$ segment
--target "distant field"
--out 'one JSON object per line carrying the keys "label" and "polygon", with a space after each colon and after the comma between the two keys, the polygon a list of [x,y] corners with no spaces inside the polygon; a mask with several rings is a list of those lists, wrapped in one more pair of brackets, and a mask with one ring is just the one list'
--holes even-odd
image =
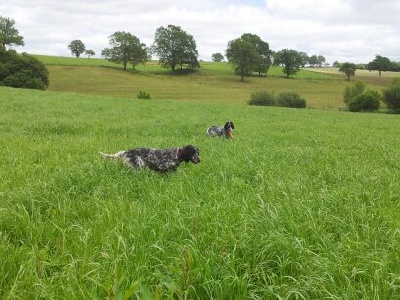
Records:
{"label": "distant field", "polygon": [[[120,87],[143,77],[156,77],[160,89],[163,82],[187,83],[180,88],[194,91],[192,80],[132,74],[113,69],[82,67],[81,86],[89,85],[106,74],[111,83],[109,96],[16,89],[0,87],[0,262],[0,299],[400,299],[399,255],[400,243],[400,153],[399,116],[386,114],[352,113],[330,110],[246,106],[233,100],[230,105],[200,101],[141,100],[114,96],[120,76]],[[194,144],[200,149],[202,161],[199,165],[184,164],[174,173],[161,175],[147,170],[137,172],[117,162],[104,160],[97,151],[112,152],[142,146],[161,148]],[[206,128],[213,124],[221,125],[227,120],[233,120],[236,126],[232,140],[205,137]],[[72,81],[74,72],[64,69],[64,78]],[[239,87],[257,85],[258,79],[253,78]],[[101,73],[98,79],[88,77],[92,69]],[[227,77],[228,87],[240,83]],[[281,82],[296,82],[301,80],[285,80]]]}
{"label": "distant field", "polygon": [[[266,77],[256,77],[246,78],[246,82],[240,82],[239,77],[234,75],[231,66],[227,63],[201,62],[201,68],[193,74],[179,75],[172,74],[170,70],[162,68],[154,61],[138,66],[133,70],[129,66],[127,71],[122,71],[122,66],[111,63],[104,59],[92,58],[85,58],[36,56],[46,64],[50,72],[50,91],[58,91],[113,96],[128,98],[135,98],[139,92],[143,91],[150,94],[152,99],[160,100],[199,101],[216,102],[230,104],[235,103],[246,104],[252,92],[262,90],[266,90],[276,93],[287,91],[293,91],[299,93],[307,102],[308,108],[329,109],[344,109],[343,96],[344,87],[353,83],[345,81],[345,76],[333,68],[309,68],[303,69],[296,75],[288,79],[284,78],[281,67],[271,67]],[[356,75],[352,80],[360,80],[365,82],[372,88],[380,90],[389,83],[396,74],[383,73],[382,77],[378,77],[376,73],[369,73],[357,70]]]}
{"label": "distant field", "polygon": [[[365,82],[373,86],[377,86],[378,87],[382,86],[386,86],[396,77],[400,77],[400,72],[382,72],[380,77],[378,71],[356,70],[355,75],[351,80],[357,80]],[[339,68],[307,68],[309,71],[332,75],[336,76],[343,77],[343,73],[339,72]]]}
{"label": "distant field", "polygon": [[239,77],[234,75],[230,65],[225,62],[220,63],[202,62],[199,71],[190,75],[171,75],[170,71],[162,68],[155,62],[150,62],[144,65],[137,66],[135,70],[130,69],[123,71],[121,66],[116,66],[102,59],[52,57],[38,56],[47,65],[50,72],[50,91],[58,91],[135,98],[140,91],[150,93],[152,99],[160,100],[203,101],[225,103],[229,104],[234,103],[245,104],[249,99],[252,92],[260,90],[266,90],[276,93],[284,91],[293,91],[297,92],[306,99],[309,108],[336,109],[343,107],[342,93],[347,83],[344,79],[336,76],[303,70],[291,79],[285,79],[281,69],[276,67],[271,68],[267,77],[256,77],[246,78],[246,82],[240,82]]}
{"label": "distant field", "polygon": [[139,68],[137,72],[125,72],[120,69],[112,68],[90,67],[48,66],[50,73],[50,91],[59,91],[114,96],[135,99],[140,90],[150,93],[152,100],[176,100],[189,102],[198,101],[216,102],[230,104],[236,103],[245,104],[250,98],[252,92],[260,90],[267,90],[277,93],[284,91],[296,91],[307,100],[308,107],[317,108],[336,109],[343,106],[342,94],[347,82],[337,78],[329,79],[283,79],[279,77],[260,78],[254,77],[249,79],[244,83],[239,81],[237,77],[230,75],[218,75],[212,74],[213,70],[205,69],[198,73],[192,75],[176,76],[159,73],[142,72]]}

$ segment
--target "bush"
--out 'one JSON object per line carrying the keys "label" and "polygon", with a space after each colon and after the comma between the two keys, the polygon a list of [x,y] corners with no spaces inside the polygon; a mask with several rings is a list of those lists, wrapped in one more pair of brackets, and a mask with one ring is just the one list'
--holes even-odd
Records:
{"label": "bush", "polygon": [[277,105],[282,107],[301,108],[305,108],[306,106],[306,101],[303,97],[302,99],[299,94],[295,92],[282,92],[277,96],[277,100],[276,101]]}
{"label": "bush", "polygon": [[400,79],[396,77],[392,82],[383,92],[383,99],[384,103],[385,103],[390,111],[397,114],[400,113]]}
{"label": "bush", "polygon": [[349,102],[355,97],[361,94],[365,91],[366,87],[365,83],[361,82],[357,82],[350,86],[347,86],[344,91],[343,96],[344,101],[347,107],[349,106]]}
{"label": "bush", "polygon": [[380,105],[380,100],[381,96],[377,91],[371,90],[367,90],[362,93],[356,96],[349,100],[348,107],[351,112],[370,111],[375,111],[379,109]]}
{"label": "bush", "polygon": [[141,91],[137,94],[137,98],[140,99],[150,99],[150,95],[151,94]]}
{"label": "bush", "polygon": [[5,51],[3,48],[0,52],[0,85],[8,86],[18,88],[24,88],[45,90],[49,84],[48,78],[49,74],[45,66],[38,60],[34,57],[25,53],[18,55],[15,51],[11,50]]}
{"label": "bush", "polygon": [[251,94],[250,100],[248,102],[249,105],[268,106],[274,106],[276,102],[274,94],[264,90],[260,91],[254,92]]}

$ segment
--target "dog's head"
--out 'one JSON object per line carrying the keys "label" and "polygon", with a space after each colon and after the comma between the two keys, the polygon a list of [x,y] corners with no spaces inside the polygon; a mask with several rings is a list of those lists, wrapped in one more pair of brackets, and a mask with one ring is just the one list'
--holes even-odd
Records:
{"label": "dog's head", "polygon": [[224,128],[224,133],[226,138],[233,138],[232,131],[235,128],[233,122],[229,121],[225,123]]}
{"label": "dog's head", "polygon": [[191,145],[189,145],[178,149],[178,159],[181,161],[187,162],[191,162],[196,164],[200,162],[201,160],[199,156],[199,149]]}
{"label": "dog's head", "polygon": [[224,127],[225,131],[230,131],[235,128],[233,122],[229,121],[225,123]]}

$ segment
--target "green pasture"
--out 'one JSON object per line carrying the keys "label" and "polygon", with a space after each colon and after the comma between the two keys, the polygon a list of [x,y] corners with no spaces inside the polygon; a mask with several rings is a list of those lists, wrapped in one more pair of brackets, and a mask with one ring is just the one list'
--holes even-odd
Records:
{"label": "green pasture", "polygon": [[344,108],[343,93],[345,87],[357,80],[365,81],[369,87],[379,91],[387,85],[392,78],[385,75],[381,78],[366,76],[362,73],[352,78],[353,82],[347,82],[344,75],[334,68],[313,68],[301,69],[299,73],[289,79],[284,78],[281,67],[272,67],[266,77],[256,77],[246,78],[245,82],[240,82],[239,77],[234,75],[231,66],[227,63],[201,62],[199,70],[195,73],[182,75],[172,74],[170,70],[161,68],[155,61],[137,66],[135,71],[129,66],[127,71],[123,71],[122,66],[113,64],[103,59],[93,58],[74,58],[39,56],[37,57],[45,63],[50,72],[50,91],[73,92],[109,96],[113,96],[134,99],[141,90],[150,94],[152,99],[161,100],[173,100],[194,102],[198,101],[215,102],[229,104],[245,104],[249,99],[252,92],[265,90],[276,93],[292,91],[299,93],[305,99],[309,108],[337,110]]}
{"label": "green pasture", "polygon": [[[172,89],[180,78],[154,74],[132,73],[110,68],[83,66],[78,69],[49,65],[53,91],[59,83],[65,92],[23,90],[0,87],[0,261],[0,299],[400,299],[400,151],[399,119],[398,115],[355,113],[333,110],[256,107],[243,104],[248,93],[280,78],[251,78],[243,84],[226,74],[226,85],[206,74],[201,84],[189,76],[181,77],[180,94]],[[112,152],[141,146],[160,148],[193,144],[199,148],[202,162],[196,165],[184,163],[175,173],[159,174],[148,170],[136,171],[116,162],[104,160],[97,152]],[[204,131],[212,124],[222,125],[226,120],[233,120],[236,126],[233,139],[207,138]],[[291,79],[284,82],[301,82],[316,86],[346,86],[342,80]],[[134,96],[140,88],[151,93],[153,100],[139,100]],[[245,86],[248,91],[234,99],[234,86],[238,94]],[[167,96],[156,90],[164,88],[171,93]],[[229,98],[218,92],[218,86],[226,91]],[[142,77],[150,81],[157,87],[152,89]]]}

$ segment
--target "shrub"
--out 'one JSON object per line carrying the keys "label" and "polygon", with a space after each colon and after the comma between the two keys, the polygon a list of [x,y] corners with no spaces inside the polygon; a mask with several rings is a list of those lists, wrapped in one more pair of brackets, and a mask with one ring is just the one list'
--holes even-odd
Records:
{"label": "shrub", "polygon": [[141,91],[137,94],[137,98],[140,99],[150,99],[150,94],[143,91]]}
{"label": "shrub", "polygon": [[276,101],[275,98],[274,94],[264,90],[260,91],[254,92],[251,94],[250,100],[248,102],[249,105],[268,106],[274,106]]}
{"label": "shrub", "polygon": [[306,100],[299,95],[298,93],[294,92],[283,92],[279,94],[278,93],[277,99],[276,101],[278,106],[296,108],[305,108],[306,106]]}
{"label": "shrub", "polygon": [[49,74],[45,66],[39,60],[32,56],[25,53],[18,55],[15,51],[11,50],[6,51],[4,50],[0,50],[0,85],[3,85],[18,88],[24,88],[45,90],[48,86],[49,82],[48,78]]}
{"label": "shrub", "polygon": [[377,91],[371,90],[367,90],[362,93],[356,96],[349,100],[348,107],[351,112],[370,111],[374,111],[379,109],[380,105],[380,100],[381,96]]}
{"label": "shrub", "polygon": [[387,106],[390,111],[394,113],[400,113],[400,79],[396,77],[392,82],[387,88],[383,90],[383,100],[384,102]]}
{"label": "shrub", "polygon": [[359,81],[350,86],[346,86],[346,87],[343,94],[343,98],[347,108],[351,99],[361,94],[365,91],[366,87],[365,83]]}

